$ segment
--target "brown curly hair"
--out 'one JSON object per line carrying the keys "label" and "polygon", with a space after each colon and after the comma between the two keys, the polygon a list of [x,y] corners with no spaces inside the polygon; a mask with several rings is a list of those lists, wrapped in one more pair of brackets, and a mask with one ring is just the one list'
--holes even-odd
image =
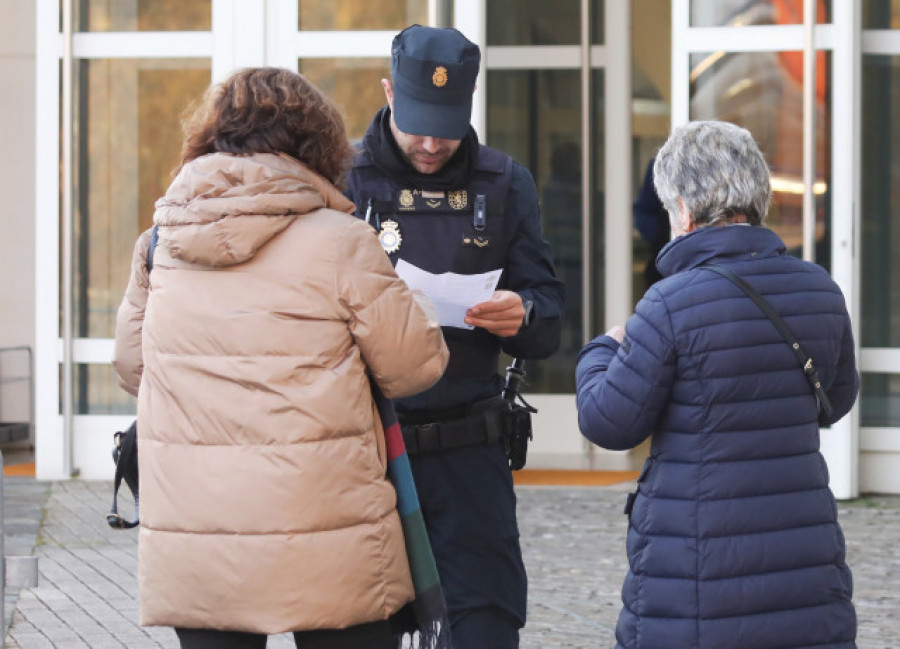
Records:
{"label": "brown curly hair", "polygon": [[234,154],[269,153],[284,153],[295,158],[336,185],[342,187],[345,173],[352,160],[353,150],[348,140],[342,116],[338,107],[313,84],[300,74],[286,69],[267,67],[240,69],[223,82],[210,87],[199,104],[183,121],[185,139],[182,146],[180,167],[194,159],[213,152],[225,152]]}

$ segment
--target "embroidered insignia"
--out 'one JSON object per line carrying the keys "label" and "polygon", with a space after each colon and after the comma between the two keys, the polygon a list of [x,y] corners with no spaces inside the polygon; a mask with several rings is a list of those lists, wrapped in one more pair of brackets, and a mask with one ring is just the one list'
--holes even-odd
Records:
{"label": "embroidered insignia", "polygon": [[412,190],[407,189],[403,189],[400,193],[399,198],[399,203],[401,206],[406,208],[414,206],[414,198]]}
{"label": "embroidered insignia", "polygon": [[485,248],[489,246],[491,241],[490,236],[477,236],[467,235],[463,234],[461,241],[462,246],[467,247],[474,246],[480,248]]}
{"label": "embroidered insignia", "polygon": [[442,202],[439,200],[428,199],[430,200],[426,200],[426,204],[433,209],[435,209],[441,206]]}
{"label": "embroidered insignia", "polygon": [[390,254],[396,252],[399,248],[402,242],[402,237],[399,231],[399,224],[389,218],[381,223],[382,229],[379,235],[379,240],[386,253]]}
{"label": "embroidered insignia", "polygon": [[445,86],[448,81],[448,77],[447,70],[444,66],[439,66],[435,68],[432,78],[432,82],[435,87],[441,88]]}
{"label": "embroidered insignia", "polygon": [[464,209],[467,205],[467,199],[468,195],[466,190],[456,190],[448,192],[448,201],[451,208],[455,210],[459,210]]}

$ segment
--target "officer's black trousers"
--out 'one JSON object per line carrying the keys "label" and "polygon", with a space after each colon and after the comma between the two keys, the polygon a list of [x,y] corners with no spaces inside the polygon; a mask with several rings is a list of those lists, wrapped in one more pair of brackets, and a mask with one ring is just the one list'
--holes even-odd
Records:
{"label": "officer's black trousers", "polygon": [[454,649],[484,648],[499,649],[516,649],[519,645],[519,632],[520,624],[516,619],[501,609],[495,608],[484,608],[469,611],[455,617],[451,626]]}
{"label": "officer's black trousers", "polygon": [[[391,631],[388,622],[375,622],[338,630],[311,631],[294,633],[295,646],[299,649],[397,649],[397,638]],[[221,631],[202,629],[193,629],[175,628],[182,649],[265,649],[268,636],[250,633]]]}
{"label": "officer's black trousers", "polygon": [[518,631],[525,623],[527,581],[521,554],[516,516],[516,500],[507,459],[499,444],[468,447],[412,456],[411,462],[420,502],[448,607],[455,649],[517,649]]}

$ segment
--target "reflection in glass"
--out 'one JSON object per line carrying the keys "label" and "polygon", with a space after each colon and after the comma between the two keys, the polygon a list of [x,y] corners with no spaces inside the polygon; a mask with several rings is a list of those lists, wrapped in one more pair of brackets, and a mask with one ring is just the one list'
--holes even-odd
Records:
{"label": "reflection in glass", "polygon": [[900,227],[896,216],[900,207],[900,169],[896,163],[900,145],[900,68],[900,56],[867,56],[863,56],[862,96],[863,116],[862,120],[861,221],[862,236],[861,265],[861,344],[867,347],[900,347],[900,258],[896,255],[900,247]]}
{"label": "reflection in glass", "polygon": [[577,70],[498,71],[488,72],[487,142],[492,146],[508,153],[533,172],[541,203],[544,236],[552,246],[558,274],[566,286],[567,300],[560,351],[549,359],[528,364],[528,392],[574,393],[574,363],[583,342],[581,322],[582,263],[581,194],[581,95],[580,76]]}
{"label": "reflection in glass", "polygon": [[900,0],[863,0],[862,13],[862,24],[864,29],[900,29]]}
{"label": "reflection in glass", "polygon": [[165,191],[178,158],[182,137],[179,118],[183,110],[205,90],[210,80],[209,60],[117,60],[95,59],[79,61],[75,83],[75,311],[74,331],[76,337],[110,338],[114,336],[115,314],[128,278],[133,247],[138,234],[150,226],[155,202]]}
{"label": "reflection in glass", "polygon": [[407,26],[415,23],[428,25],[428,0],[299,0],[299,30],[401,30]]}
{"label": "reflection in glass", "polygon": [[348,135],[352,141],[363,136],[376,111],[387,102],[380,79],[390,78],[390,61],[385,58],[370,59],[356,58],[324,59],[301,59],[298,63],[299,71],[343,108]]}
{"label": "reflection in glass", "polygon": [[[771,169],[773,192],[772,204],[766,224],[783,238],[791,255],[802,256],[803,214],[803,149],[802,52],[725,53],[721,52],[693,54],[691,58],[691,120],[714,119],[732,122],[748,129],[754,136]],[[830,145],[830,94],[827,83],[831,62],[830,53],[820,52],[817,57],[816,122],[816,178],[814,188],[816,208],[815,260],[826,268],[830,268],[830,201],[828,195],[831,174]]]}
{"label": "reflection in glass", "polygon": [[87,32],[132,31],[211,31],[211,0],[77,0],[73,5],[75,30]]}
{"label": "reflection in glass", "polygon": [[[691,8],[690,23],[692,27],[706,27],[764,25],[790,25],[803,23],[804,0],[691,0]],[[830,21],[831,9],[831,0],[817,0],[817,23],[826,23]]]}
{"label": "reflection in glass", "polygon": [[579,0],[558,0],[554,3],[543,0],[486,0],[487,28],[487,42],[489,46],[564,45],[577,45],[580,41],[580,21],[581,12]]}
{"label": "reflection in glass", "polygon": [[900,426],[900,374],[887,374],[861,373],[860,406],[860,425],[866,427],[895,427]]}

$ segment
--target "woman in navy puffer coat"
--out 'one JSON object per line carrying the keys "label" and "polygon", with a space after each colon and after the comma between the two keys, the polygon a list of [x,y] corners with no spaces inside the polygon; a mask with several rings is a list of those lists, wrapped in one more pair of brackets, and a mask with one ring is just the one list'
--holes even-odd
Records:
{"label": "woman in navy puffer coat", "polygon": [[[590,342],[581,353],[577,370],[577,399],[580,429],[589,440],[608,449],[630,449],[652,435],[651,451],[630,501],[627,546],[630,568],[623,587],[623,607],[615,634],[622,649],[720,649],[855,648],[856,618],[851,600],[852,581],[824,459],[819,452],[819,427],[832,424],[851,410],[859,385],[850,323],[841,291],[822,268],[786,255],[784,242],[772,231],[761,226],[770,202],[769,171],[751,136],[746,130],[722,122],[695,122],[675,130],[655,162],[656,189],[669,212],[675,237],[660,253],[657,266],[666,278],[649,289],[623,331],[619,326]],[[825,416],[789,345],[761,310],[729,279],[699,267],[711,262],[740,274],[772,304],[814,361],[834,412]]]}

